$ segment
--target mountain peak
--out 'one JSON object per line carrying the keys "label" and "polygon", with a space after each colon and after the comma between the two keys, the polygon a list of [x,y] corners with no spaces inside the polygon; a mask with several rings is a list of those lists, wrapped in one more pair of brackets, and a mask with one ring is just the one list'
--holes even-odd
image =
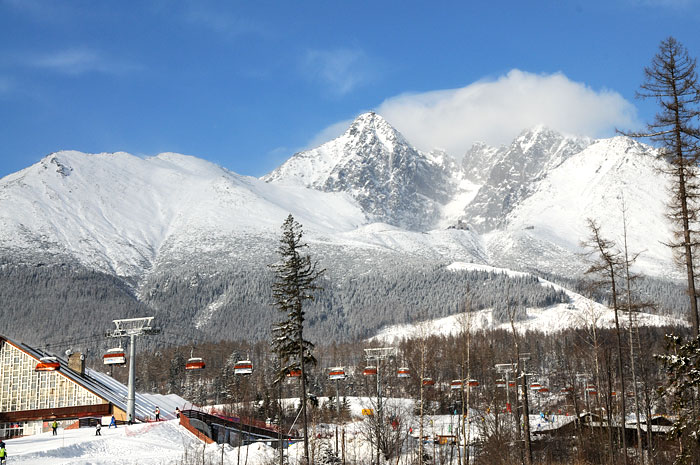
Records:
{"label": "mountain peak", "polygon": [[542,124],[539,124],[520,133],[513,143],[513,146],[519,146],[524,153],[535,147],[544,145],[550,147],[561,142],[565,138],[561,133]]}
{"label": "mountain peak", "polygon": [[389,123],[381,116],[374,112],[367,112],[358,116],[353,122],[341,138],[348,139],[348,142],[353,145],[362,144],[362,145],[371,144],[376,141],[380,143],[390,151],[394,149],[396,145],[408,145],[406,139]]}
{"label": "mountain peak", "polygon": [[381,116],[374,111],[359,114],[342,135],[313,149],[296,153],[278,168],[262,178],[267,182],[281,182],[299,184],[309,187],[322,188],[332,173],[352,160],[358,158],[380,158],[384,155],[412,149],[403,136]]}
{"label": "mountain peak", "polygon": [[[465,219],[474,226],[477,231],[486,232],[502,226],[508,214],[524,199],[531,195],[537,182],[547,174],[575,154],[579,153],[592,143],[591,139],[566,136],[555,130],[541,124],[524,131],[508,146],[492,149],[476,146],[468,153],[463,164],[467,176],[483,183],[474,199],[465,210]],[[487,175],[482,175],[484,166],[488,167]]]}
{"label": "mountain peak", "polygon": [[366,128],[373,129],[387,129],[396,130],[381,116],[373,111],[369,111],[358,115],[348,129],[348,132],[355,130]]}
{"label": "mountain peak", "polygon": [[416,149],[392,126],[381,116],[373,112],[367,112],[358,116],[343,135],[314,149],[296,154],[275,170],[263,178],[266,182],[276,182],[301,185],[326,192],[344,192],[353,197],[371,220],[383,222],[411,229],[424,229],[432,226],[439,216],[440,206],[448,200],[452,193],[452,174],[453,165],[445,154],[437,153],[426,154]]}

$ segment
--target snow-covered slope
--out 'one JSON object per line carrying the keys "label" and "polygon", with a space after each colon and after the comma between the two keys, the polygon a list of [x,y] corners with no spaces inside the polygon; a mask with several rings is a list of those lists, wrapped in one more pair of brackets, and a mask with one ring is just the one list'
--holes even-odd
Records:
{"label": "snow-covered slope", "polygon": [[575,272],[583,258],[578,253],[581,249],[581,242],[590,236],[587,219],[594,219],[601,225],[603,234],[623,246],[623,204],[626,209],[629,255],[641,252],[636,266],[648,274],[660,276],[672,270],[671,250],[663,244],[672,236],[671,225],[665,216],[669,185],[668,180],[659,174],[660,163],[651,148],[625,137],[597,140],[581,152],[571,156],[553,170],[549,170],[540,182],[535,185],[529,197],[518,204],[505,219],[505,229],[484,236],[492,261],[520,269],[536,268],[562,272]]}
{"label": "snow-covered slope", "polygon": [[53,153],[34,165],[0,180],[0,252],[8,261],[76,262],[119,276],[142,276],[155,269],[171,268],[174,263],[202,260],[224,266],[245,256],[258,257],[271,253],[282,221],[290,211],[304,227],[308,239],[337,254],[342,250],[348,257],[403,256],[436,261],[469,260],[513,268],[565,272],[581,272],[580,241],[587,236],[585,218],[593,217],[615,238],[621,234],[620,198],[626,197],[631,249],[644,252],[639,262],[641,271],[659,275],[672,269],[670,253],[661,243],[671,234],[663,213],[667,184],[658,172],[652,149],[623,137],[595,141],[563,136],[541,126],[522,133],[512,144],[496,149],[476,144],[460,167],[442,152],[421,153],[375,112],[357,118],[344,135],[313,150],[297,154],[262,180],[238,175],[196,157],[167,153],[145,159],[124,153],[90,155],[71,151]]}
{"label": "snow-covered slope", "polygon": [[276,234],[280,224],[290,212],[305,226],[318,233],[351,231],[364,222],[364,215],[347,195],[320,192],[300,187],[280,188],[254,178],[237,175],[206,161],[188,156],[168,153],[144,159],[123,153],[89,155],[77,152],[58,152],[48,156],[35,165],[2,179],[0,183],[0,246],[6,254],[22,254],[29,251],[72,257],[94,268],[123,276],[138,275],[151,268],[166,252],[177,253],[223,249],[232,236],[255,236]]}
{"label": "snow-covered slope", "polygon": [[461,177],[454,161],[443,152],[436,151],[426,154],[412,147],[398,131],[376,113],[371,112],[359,116],[343,135],[314,149],[298,153],[263,179],[270,183],[299,184],[327,192],[347,192],[354,198],[372,221],[384,222],[412,230],[429,230],[440,217],[442,207],[456,191]]}
{"label": "snow-covered slope", "polygon": [[[526,308],[527,317],[515,322],[516,330],[522,333],[533,331],[547,334],[573,328],[587,328],[595,325],[596,328],[614,328],[614,313],[611,309],[584,297],[579,294],[543,279],[539,278],[541,285],[564,290],[570,299],[568,303],[556,304],[546,308]],[[510,322],[494,322],[490,308],[470,313],[468,319],[464,313],[413,324],[393,325],[382,329],[371,340],[391,342],[405,338],[418,337],[426,335],[457,335],[466,328],[473,332],[491,329],[500,329],[511,330]],[[687,322],[673,318],[645,313],[638,313],[633,315],[638,326],[688,326]],[[512,276],[524,276],[528,273],[470,263],[456,262],[449,265],[447,269],[455,271],[474,270],[508,274]],[[622,312],[620,316],[620,323],[624,328],[629,328],[629,314]]]}
{"label": "snow-covered slope", "polygon": [[[178,463],[194,463],[198,461],[208,463],[220,463],[222,459],[227,463],[235,463],[238,456],[238,449],[226,445],[222,453],[221,445],[204,447],[204,443],[174,420],[155,423],[148,423],[110,429],[103,427],[100,436],[96,436],[94,428],[86,428],[67,430],[60,428],[58,436],[52,436],[50,432],[20,438],[5,440],[10,463],[21,465],[57,464],[88,465],[93,464],[136,465]],[[242,458],[248,457],[248,464],[253,465],[261,465],[268,462],[274,455],[274,451],[271,447],[260,444],[253,444],[246,455],[247,447],[243,447]]]}
{"label": "snow-covered slope", "polygon": [[[72,151],[58,152],[23,170],[0,179],[0,264],[77,263],[124,279],[147,306],[166,302],[161,310],[169,316],[181,311],[178,301],[165,298],[173,275],[185,282],[194,274],[203,279],[233,271],[243,273],[234,286],[246,281],[245,271],[265,269],[275,258],[281,223],[290,212],[303,226],[306,241],[333,279],[348,280],[371,272],[378,276],[389,269],[393,275],[459,261],[502,267],[576,275],[586,268],[581,241],[588,236],[586,218],[598,220],[605,235],[621,244],[623,197],[626,205],[630,252],[641,252],[636,271],[663,277],[675,276],[671,252],[663,244],[672,234],[664,211],[669,188],[653,149],[624,137],[594,140],[565,136],[543,127],[526,130],[511,145],[495,148],[477,143],[460,166],[443,152],[421,153],[376,113],[360,115],[342,136],[310,151],[298,153],[263,179],[242,176],[195,157],[171,153],[145,158],[123,153],[88,154]],[[208,300],[194,299],[196,283],[192,281],[189,298],[196,300],[196,308],[187,308],[187,322],[204,331],[212,329],[219,314],[233,316],[240,307],[236,293],[222,289],[208,290]],[[258,272],[256,285],[261,285],[268,276]],[[259,309],[265,302],[248,303]]]}
{"label": "snow-covered slope", "polygon": [[483,233],[502,226],[505,222],[506,216],[531,194],[537,182],[571,156],[582,151],[591,142],[587,139],[567,137],[545,127],[539,126],[522,133],[508,146],[504,146],[497,149],[478,143],[468,152],[463,161],[463,168],[473,180],[483,180],[483,184],[474,198],[466,207],[463,218],[470,226]]}

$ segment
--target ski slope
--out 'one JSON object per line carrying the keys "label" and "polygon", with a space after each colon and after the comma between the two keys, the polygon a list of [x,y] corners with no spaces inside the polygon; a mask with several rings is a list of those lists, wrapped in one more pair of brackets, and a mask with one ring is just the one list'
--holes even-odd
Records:
{"label": "ski slope", "polygon": [[[615,320],[614,311],[577,293],[542,278],[538,278],[540,285],[552,287],[556,290],[563,290],[569,298],[569,302],[556,304],[545,308],[525,308],[527,318],[515,322],[515,329],[522,334],[529,332],[554,333],[573,328],[586,328],[594,325],[598,328],[614,328]],[[391,325],[381,329],[370,341],[383,341],[389,343],[403,339],[431,335],[457,336],[468,325],[471,332],[496,329],[511,331],[510,322],[501,323],[493,321],[491,309],[484,309],[470,313],[469,321],[462,313],[445,317],[411,324]],[[455,262],[445,268],[451,271],[481,271],[505,274],[512,277],[531,276],[527,273],[475,263]],[[688,326],[687,322],[676,318],[640,312],[635,315],[638,326]],[[621,327],[629,327],[628,313],[619,314]]]}
{"label": "ski slope", "polygon": [[[8,463],[26,465],[64,464],[79,465],[97,464],[106,465],[147,465],[200,463],[204,455],[206,463],[221,463],[222,446],[210,445],[204,446],[204,443],[180,425],[176,419],[155,423],[148,423],[109,429],[102,427],[102,436],[95,436],[95,428],[85,428],[70,430],[59,429],[59,434],[53,437],[51,432],[19,438],[6,440]],[[248,465],[261,464],[275,453],[273,449],[262,444],[256,444],[249,447]],[[238,450],[227,445],[223,449],[225,463],[235,463],[238,455]]]}

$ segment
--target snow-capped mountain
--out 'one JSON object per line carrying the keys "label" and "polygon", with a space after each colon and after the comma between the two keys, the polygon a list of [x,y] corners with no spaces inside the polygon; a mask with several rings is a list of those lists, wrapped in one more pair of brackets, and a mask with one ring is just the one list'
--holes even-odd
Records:
{"label": "snow-capped mountain", "polygon": [[92,268],[122,276],[142,275],[160,262],[172,260],[173,256],[204,255],[226,249],[234,238],[248,237],[252,246],[258,238],[267,236],[273,241],[280,224],[291,211],[302,224],[309,224],[316,233],[353,231],[364,222],[364,215],[348,196],[341,194],[328,194],[291,186],[283,188],[230,172],[209,162],[189,156],[167,153],[144,159],[126,153],[94,154],[67,151],[52,154],[30,167],[0,180],[0,248],[5,256],[40,254],[44,260],[51,256],[74,259]]}
{"label": "snow-capped mountain", "polygon": [[411,230],[424,230],[431,229],[440,216],[441,207],[454,195],[459,178],[454,177],[460,173],[455,169],[455,162],[444,153],[440,152],[423,153],[411,146],[401,134],[379,115],[371,112],[359,116],[343,135],[314,149],[296,154],[274,171],[263,178],[266,182],[282,184],[298,184],[327,192],[347,192],[356,200],[371,222],[383,222]]}
{"label": "snow-capped mountain", "polygon": [[591,141],[587,139],[572,137],[566,137],[548,128],[541,126],[522,132],[510,145],[497,148],[490,147],[483,144],[478,144],[471,148],[463,160],[463,169],[474,181],[484,181],[476,195],[466,208],[463,219],[479,232],[484,233],[504,225],[507,215],[516,208],[533,190],[536,183],[571,156],[582,151]]}
{"label": "snow-capped mountain", "polygon": [[[290,211],[304,226],[309,239],[322,247],[346,251],[350,257],[389,255],[435,261],[460,260],[560,272],[582,270],[579,242],[586,237],[585,218],[594,217],[615,236],[620,235],[620,193],[625,192],[632,249],[644,251],[645,270],[661,275],[672,268],[670,252],[659,244],[671,233],[663,212],[667,186],[658,171],[652,148],[623,137],[595,141],[563,136],[542,126],[522,133],[511,145],[495,149],[482,145],[474,146],[461,166],[442,153],[423,153],[415,149],[377,113],[362,114],[341,137],[310,151],[298,153],[263,179],[242,176],[195,157],[166,153],[146,159],[123,153],[89,155],[73,151],[53,153],[34,165],[0,180],[0,249],[5,257],[41,255],[41,260],[72,260],[119,276],[136,276],[198,256],[226,263],[220,252],[238,244],[259,256],[272,253],[280,224]],[[236,247],[235,258],[240,259],[242,254]]]}
{"label": "snow-capped mountain", "polygon": [[[381,117],[371,112],[358,117],[342,136],[317,148],[297,154],[262,179],[242,176],[192,156],[169,153],[143,159],[126,153],[87,154],[71,151],[53,153],[34,165],[0,180],[0,262],[9,266],[48,264],[73,264],[113,276],[128,283],[138,301],[170,317],[180,311],[186,323],[218,335],[225,331],[251,334],[270,322],[261,317],[242,322],[235,319],[236,312],[255,312],[269,305],[264,295],[283,220],[290,212],[302,225],[312,253],[328,270],[328,276],[340,290],[310,318],[322,332],[337,331],[326,313],[329,307],[357,336],[367,329],[352,320],[352,306],[402,309],[400,318],[410,318],[412,305],[431,305],[403,302],[403,296],[382,295],[402,281],[402,273],[427,270],[428,274],[450,262],[463,262],[572,276],[586,269],[580,242],[587,237],[586,218],[597,219],[606,237],[620,241],[624,198],[630,251],[641,253],[636,270],[655,276],[675,276],[672,254],[663,244],[672,233],[664,213],[668,187],[652,148],[624,137],[593,140],[564,136],[542,126],[523,132],[511,145],[495,148],[477,143],[460,165],[443,152],[419,152]],[[439,311],[442,317],[457,306],[452,302]],[[23,271],[16,281],[20,286],[32,272]],[[358,293],[369,293],[368,300],[355,300]],[[235,326],[220,325],[222,314]],[[379,304],[372,299],[396,299]],[[393,315],[383,315],[384,321],[394,321]]]}
{"label": "snow-capped mountain", "polygon": [[540,181],[530,186],[529,197],[521,200],[504,219],[505,227],[484,235],[491,260],[509,267],[539,269],[543,267],[565,274],[578,272],[583,260],[581,243],[591,235],[587,227],[587,218],[595,219],[601,226],[604,235],[621,246],[623,242],[623,208],[626,209],[628,244],[631,254],[640,253],[636,266],[645,273],[656,276],[673,275],[675,271],[670,249],[664,245],[672,235],[672,226],[665,216],[669,187],[668,179],[659,174],[660,163],[653,149],[626,137],[616,137],[592,142],[582,151],[569,157],[554,169],[547,171]]}

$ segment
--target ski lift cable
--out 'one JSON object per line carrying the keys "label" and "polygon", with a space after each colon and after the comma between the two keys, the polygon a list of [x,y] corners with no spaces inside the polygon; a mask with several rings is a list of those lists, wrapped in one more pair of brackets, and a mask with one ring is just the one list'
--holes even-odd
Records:
{"label": "ski lift cable", "polygon": [[39,346],[46,350],[58,347],[65,346],[69,346],[86,344],[91,342],[98,343],[104,339],[104,335],[101,334],[97,335],[86,336],[81,338],[77,338],[67,339],[62,341],[50,342]]}

